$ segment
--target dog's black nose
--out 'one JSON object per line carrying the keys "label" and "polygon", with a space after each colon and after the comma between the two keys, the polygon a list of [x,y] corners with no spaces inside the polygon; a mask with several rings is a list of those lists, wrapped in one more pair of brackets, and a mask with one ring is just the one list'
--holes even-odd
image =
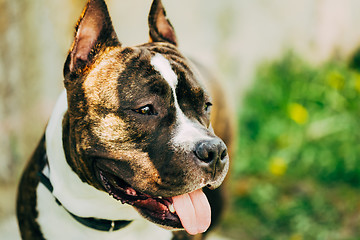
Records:
{"label": "dog's black nose", "polygon": [[210,168],[210,169],[214,171],[216,169],[221,170],[225,164],[227,155],[227,148],[225,144],[222,140],[217,138],[217,139],[202,141],[198,143],[195,147],[195,154],[199,160],[208,164]]}

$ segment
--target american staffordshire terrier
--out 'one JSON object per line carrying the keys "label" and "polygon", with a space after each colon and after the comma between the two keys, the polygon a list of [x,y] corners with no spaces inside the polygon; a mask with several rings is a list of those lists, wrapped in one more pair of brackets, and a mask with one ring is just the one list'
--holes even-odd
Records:
{"label": "american staffordshire terrier", "polygon": [[22,239],[191,239],[208,230],[211,221],[216,222],[222,207],[220,191],[216,189],[223,182],[229,167],[229,156],[225,142],[215,135],[210,119],[211,105],[220,110],[213,118],[220,124],[219,133],[227,142],[231,135],[221,93],[216,99],[211,99],[209,92],[205,89],[205,82],[193,64],[179,52],[174,30],[166,16],[161,0],[153,0],[149,16],[150,39],[148,43],[133,47],[122,46],[114,30],[105,2],[101,0],[89,0],[76,26],[75,37],[64,66],[64,91],[59,98],[49,121],[44,135],[23,174],[18,191],[17,214]]}

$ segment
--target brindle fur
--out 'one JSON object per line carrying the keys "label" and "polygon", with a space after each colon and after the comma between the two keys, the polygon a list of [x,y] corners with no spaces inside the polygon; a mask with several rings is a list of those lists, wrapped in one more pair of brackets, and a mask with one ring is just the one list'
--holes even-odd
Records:
{"label": "brindle fur", "polygon": [[45,154],[45,137],[43,136],[36,149],[31,159],[28,163],[20,181],[20,184],[18,189],[17,208],[17,215],[18,223],[20,227],[20,231],[22,239],[39,240],[44,239],[39,226],[36,221],[33,220],[37,218],[38,214],[36,207],[36,191],[39,181],[38,173],[43,169],[46,162],[44,158]]}
{"label": "brindle fur", "polygon": [[[102,0],[90,0],[76,27],[75,39],[64,66],[64,82],[68,95],[68,109],[63,122],[63,140],[66,159],[74,172],[85,182],[100,190],[105,191],[94,173],[97,160],[116,159],[116,169],[121,177],[141,191],[154,196],[175,196],[193,190],[192,185],[199,184],[198,176],[206,176],[195,165],[185,161],[180,163],[187,167],[179,166],[177,159],[183,158],[184,153],[164,148],[170,140],[170,134],[173,129],[176,116],[174,102],[170,87],[149,64],[150,58],[156,53],[160,53],[173,65],[179,81],[176,92],[180,106],[189,118],[195,119],[208,129],[210,122],[209,115],[203,112],[203,106],[210,100],[210,96],[198,82],[189,67],[189,62],[178,52],[176,36],[170,22],[166,19],[164,10],[160,0],[155,0],[149,15],[149,21],[151,42],[133,47],[123,47],[118,40],[105,4]],[[36,189],[39,182],[37,174],[44,166],[45,143],[43,138],[24,172],[19,188],[17,208],[18,221],[23,239],[43,239],[40,229],[36,221]],[[232,123],[226,108],[227,104],[216,81],[210,81],[210,91],[213,95],[214,110],[211,121],[215,132],[230,146],[233,138]],[[204,189],[212,208],[212,224],[218,223],[223,208],[223,194],[220,188],[214,190]],[[131,111],[144,105],[154,102],[159,112],[157,119],[142,118]],[[97,34],[96,39],[89,39],[82,29],[90,24]],[[176,232],[173,239],[196,239],[184,232]]]}

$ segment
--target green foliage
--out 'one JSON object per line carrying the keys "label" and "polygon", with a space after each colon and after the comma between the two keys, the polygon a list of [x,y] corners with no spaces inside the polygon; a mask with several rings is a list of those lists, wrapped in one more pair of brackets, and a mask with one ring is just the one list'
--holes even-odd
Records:
{"label": "green foliage", "polygon": [[253,87],[247,94],[243,102],[239,117],[239,141],[237,157],[233,166],[232,185],[233,202],[231,212],[226,219],[224,226],[228,235],[236,239],[289,239],[293,240],[312,239],[356,239],[360,234],[359,224],[360,220],[360,146],[360,77],[359,73],[340,62],[334,61],[319,67],[311,67],[293,55],[289,54],[279,61],[266,64],[259,69]]}
{"label": "green foliage", "polygon": [[360,76],[357,72],[351,71],[343,64],[336,62],[329,63],[318,69],[312,68],[292,55],[287,55],[283,60],[260,68],[254,86],[245,99],[240,115],[240,139],[239,151],[235,173],[239,175],[250,174],[268,174],[272,158],[282,158],[287,166],[286,174],[299,177],[311,176],[324,183],[344,182],[353,186],[360,186],[360,147],[356,147],[360,142],[360,90],[358,85],[360,81]]}

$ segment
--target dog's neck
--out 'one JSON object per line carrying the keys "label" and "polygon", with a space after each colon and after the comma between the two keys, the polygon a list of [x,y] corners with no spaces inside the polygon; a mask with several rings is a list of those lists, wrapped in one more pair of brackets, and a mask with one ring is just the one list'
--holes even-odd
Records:
{"label": "dog's neck", "polygon": [[78,216],[85,217],[92,217],[113,220],[117,220],[120,218],[124,220],[130,220],[143,219],[134,208],[128,205],[124,205],[117,201],[106,193],[96,189],[88,184],[81,181],[81,179],[75,174],[67,163],[65,156],[62,139],[63,129],[62,124],[64,116],[67,110],[67,100],[66,91],[64,90],[60,96],[56,104],[53,112],[47,126],[45,135],[46,139],[46,151],[48,158],[49,169],[43,172],[49,179],[53,187],[53,194],[55,198],[59,200],[64,207],[69,211]]}

